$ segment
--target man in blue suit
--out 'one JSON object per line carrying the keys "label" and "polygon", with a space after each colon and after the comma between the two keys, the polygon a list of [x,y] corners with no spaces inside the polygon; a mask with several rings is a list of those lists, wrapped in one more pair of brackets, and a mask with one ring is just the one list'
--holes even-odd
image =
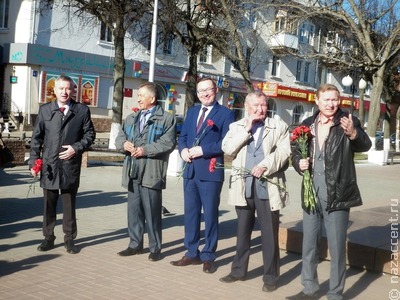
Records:
{"label": "man in blue suit", "polygon": [[[216,100],[218,89],[214,81],[210,78],[201,78],[197,84],[197,95],[202,105],[195,106],[188,110],[178,142],[179,153],[186,164],[183,171],[184,203],[184,226],[185,230],[184,245],[187,251],[180,260],[170,262],[175,266],[183,266],[199,264],[203,263],[203,271],[207,273],[213,273],[217,270],[214,262],[216,258],[215,254],[218,240],[218,222],[220,195],[224,179],[224,168],[218,168],[213,172],[208,171],[211,159],[216,159],[217,163],[223,164],[222,140],[227,132],[230,124],[234,121],[234,112],[220,105]],[[205,231],[205,246],[199,251],[201,214],[202,208],[204,213]]]}

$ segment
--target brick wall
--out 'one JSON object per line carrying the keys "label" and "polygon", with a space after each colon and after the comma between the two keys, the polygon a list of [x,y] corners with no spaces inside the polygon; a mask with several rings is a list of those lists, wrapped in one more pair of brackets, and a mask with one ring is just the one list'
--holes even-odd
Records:
{"label": "brick wall", "polygon": [[[19,165],[23,165],[25,161],[25,156],[26,148],[25,141],[21,140],[13,139],[3,139],[4,144],[8,147],[13,154],[14,155],[14,159],[13,164]],[[0,167],[3,167],[2,163],[0,160]]]}
{"label": "brick wall", "polygon": [[110,132],[112,120],[109,118],[92,118],[92,121],[96,132]]}

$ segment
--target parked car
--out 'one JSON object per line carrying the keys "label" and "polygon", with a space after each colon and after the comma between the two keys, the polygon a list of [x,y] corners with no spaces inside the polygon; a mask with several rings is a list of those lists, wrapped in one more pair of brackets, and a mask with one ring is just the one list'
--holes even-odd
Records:
{"label": "parked car", "polygon": [[382,131],[378,131],[376,132],[375,141],[375,149],[378,150],[383,150],[384,142],[384,133]]}
{"label": "parked car", "polygon": [[395,150],[396,148],[396,133],[394,133],[390,135],[390,146],[392,150]]}

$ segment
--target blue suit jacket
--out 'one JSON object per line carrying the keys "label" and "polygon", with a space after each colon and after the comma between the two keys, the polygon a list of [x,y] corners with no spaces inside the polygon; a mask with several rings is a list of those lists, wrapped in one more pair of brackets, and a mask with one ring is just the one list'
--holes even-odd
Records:
{"label": "blue suit jacket", "polygon": [[[187,163],[182,177],[190,179],[196,176],[199,180],[215,181],[219,181],[223,182],[224,178],[224,168],[216,168],[214,172],[209,172],[209,166],[211,158],[216,158],[218,163],[223,164],[223,152],[221,148],[222,141],[229,129],[229,125],[234,121],[234,112],[216,102],[204,122],[203,125],[198,134],[196,132],[197,119],[201,108],[201,105],[194,106],[188,110],[186,118],[183,124],[181,133],[179,137],[178,144],[179,153],[186,148],[192,148],[196,143],[203,148],[203,156],[192,160],[192,163]],[[207,126],[207,120],[212,120],[214,124],[213,126]]]}

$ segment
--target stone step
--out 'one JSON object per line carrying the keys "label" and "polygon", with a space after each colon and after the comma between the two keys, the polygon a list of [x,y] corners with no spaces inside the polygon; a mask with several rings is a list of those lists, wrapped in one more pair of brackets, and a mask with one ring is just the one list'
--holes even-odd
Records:
{"label": "stone step", "polygon": [[[361,268],[372,271],[381,272],[389,274],[397,275],[398,267],[395,267],[398,261],[399,250],[398,243],[398,221],[391,221],[396,214],[391,207],[386,206],[372,209],[368,209],[351,212],[348,232],[346,260],[349,266]],[[293,222],[281,224],[279,234],[279,248],[292,252],[301,254],[302,250],[302,241],[303,235],[302,220]],[[323,230],[320,246],[320,259],[330,260],[330,258],[325,231]],[[398,209],[398,204],[393,208]]]}

